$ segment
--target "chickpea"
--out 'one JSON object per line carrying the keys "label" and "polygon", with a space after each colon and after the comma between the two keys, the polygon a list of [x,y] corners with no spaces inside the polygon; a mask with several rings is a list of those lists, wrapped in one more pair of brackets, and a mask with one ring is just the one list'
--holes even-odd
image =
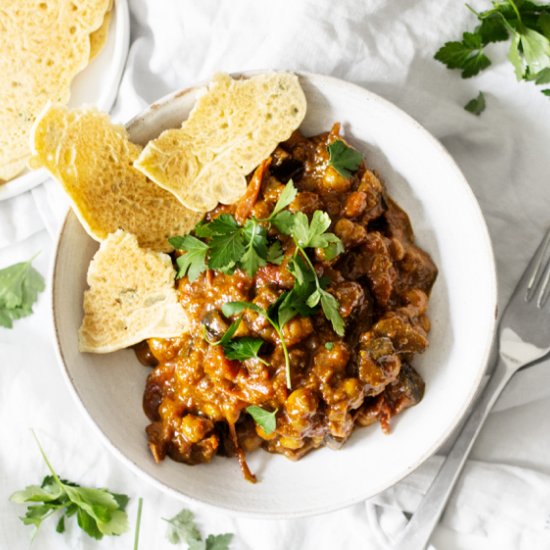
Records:
{"label": "chickpea", "polygon": [[337,192],[343,192],[348,191],[351,186],[351,180],[346,178],[337,172],[332,166],[328,166],[324,173],[323,178],[323,186],[327,189]]}
{"label": "chickpea", "polygon": [[345,247],[349,248],[360,244],[366,240],[367,234],[366,230],[364,226],[353,222],[346,218],[341,218],[335,223],[334,231],[338,237],[342,240]]}
{"label": "chickpea", "polygon": [[286,402],[285,405],[286,410],[289,417],[302,416],[311,416],[317,411],[318,403],[318,399],[313,390],[306,388],[298,388],[291,393]]}
{"label": "chickpea", "polygon": [[213,428],[213,423],[208,419],[189,414],[183,417],[179,427],[181,434],[188,443],[197,443],[205,437]]}
{"label": "chickpea", "polygon": [[344,216],[349,218],[356,217],[360,216],[364,211],[367,205],[367,197],[365,193],[361,191],[355,191],[348,196],[344,205],[343,212]]}
{"label": "chickpea", "polygon": [[306,317],[296,317],[286,324],[283,329],[283,333],[287,346],[292,346],[300,342],[307,337],[314,331],[311,319]]}

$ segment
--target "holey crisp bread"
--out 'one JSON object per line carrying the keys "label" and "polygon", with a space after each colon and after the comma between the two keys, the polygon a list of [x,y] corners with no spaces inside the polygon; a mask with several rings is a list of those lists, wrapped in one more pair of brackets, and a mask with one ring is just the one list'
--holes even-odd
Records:
{"label": "holey crisp bread", "polygon": [[[48,101],[65,103],[69,100],[71,84],[75,76],[87,66],[91,54],[90,35],[101,28],[112,0],[1,0],[0,8],[0,183],[14,177],[25,168],[30,155],[29,134],[33,123]],[[100,31],[94,40],[95,52],[100,48],[104,39]]]}
{"label": "holey crisp bread", "polygon": [[141,151],[141,147],[129,141],[126,131],[123,126],[112,124],[108,116],[94,109],[70,110],[63,106],[50,106],[37,119],[32,136],[31,145],[33,152],[32,164],[36,167],[43,166],[60,182],[72,202],[73,209],[85,229],[92,238],[100,241],[119,228],[136,235],[140,246],[159,251],[171,251],[168,237],[187,233],[199,222],[204,214],[185,208],[172,194],[156,185],[132,166]]}
{"label": "holey crisp bread", "polygon": [[306,100],[296,75],[285,73],[270,73],[236,81],[226,74],[216,75],[204,94],[198,99],[189,117],[180,128],[165,131],[156,139],[148,143],[135,163],[136,168],[160,186],[174,194],[189,209],[201,212],[214,208],[218,203],[232,204],[242,196],[246,188],[246,176],[301,124],[306,112]]}
{"label": "holey crisp bread", "polygon": [[136,237],[119,229],[110,235],[103,241],[90,264],[87,276],[87,281],[90,288],[85,291],[83,304],[84,316],[79,333],[79,342],[80,352],[106,353],[125,348],[152,337],[167,338],[180,336],[189,324],[186,315],[178,300],[174,282],[175,272],[169,255],[144,249],[138,246]]}

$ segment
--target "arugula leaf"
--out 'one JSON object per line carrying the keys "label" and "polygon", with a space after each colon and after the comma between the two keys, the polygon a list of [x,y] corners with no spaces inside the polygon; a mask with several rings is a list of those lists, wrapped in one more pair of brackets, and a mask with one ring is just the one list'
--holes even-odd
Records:
{"label": "arugula leaf", "polygon": [[484,111],[486,107],[486,103],[484,94],[480,91],[477,97],[469,101],[464,107],[465,110],[474,114],[478,116]]}
{"label": "arugula leaf", "polygon": [[246,408],[246,411],[262,429],[266,435],[270,435],[275,431],[276,427],[276,414],[278,409],[271,412],[267,411],[260,407],[255,405],[251,405]]}
{"label": "arugula leaf", "polygon": [[177,258],[176,262],[179,268],[176,277],[180,278],[187,275],[191,283],[197,279],[199,275],[207,269],[206,260],[206,256],[209,246],[191,235],[186,235],[182,237],[179,236],[168,239],[170,244],[175,248],[187,252]]}
{"label": "arugula leaf", "polygon": [[12,329],[13,321],[27,316],[31,315],[33,310],[32,307],[36,301],[39,293],[45,289],[45,285],[44,278],[32,266],[32,258],[26,262],[17,263],[0,270],[0,326]]}
{"label": "arugula leaf", "polygon": [[362,155],[357,151],[349,147],[342,140],[336,140],[327,146],[327,148],[329,155],[329,166],[331,166],[341,175],[346,178],[350,178],[353,172],[357,170],[362,161]]}
{"label": "arugula leaf", "polygon": [[222,344],[225,356],[229,359],[234,360],[243,361],[254,357],[264,364],[269,364],[258,355],[261,346],[265,343],[262,339],[250,337],[241,337],[243,338],[234,339]]}
{"label": "arugula leaf", "polygon": [[105,535],[120,535],[128,530],[128,520],[125,508],[129,497],[109,492],[108,490],[82,487],[77,484],[60,479],[51,466],[40,444],[37,440],[40,451],[51,475],[44,478],[40,487],[32,485],[11,495],[10,500],[16,503],[41,502],[42,504],[28,506],[25,516],[21,518],[23,523],[27,525],[31,524],[36,527],[35,534],[45,519],[61,509],[62,515],[56,525],[56,531],[62,533],[65,529],[65,518],[76,514],[78,525],[91,537],[99,540]]}
{"label": "arugula leaf", "polygon": [[162,518],[169,524],[166,537],[173,544],[178,544],[183,541],[188,545],[189,550],[229,550],[229,546],[234,534],[228,533],[217,535],[209,535],[206,540],[203,540],[201,534],[194,521],[194,514],[189,510],[183,509],[171,519]]}
{"label": "arugula leaf", "polygon": [[477,33],[464,32],[462,41],[451,41],[444,44],[435,54],[435,59],[443,63],[450,69],[462,69],[461,78],[469,78],[476,75],[482,70],[487,68],[491,63],[490,59],[483,53],[483,46],[481,36]]}

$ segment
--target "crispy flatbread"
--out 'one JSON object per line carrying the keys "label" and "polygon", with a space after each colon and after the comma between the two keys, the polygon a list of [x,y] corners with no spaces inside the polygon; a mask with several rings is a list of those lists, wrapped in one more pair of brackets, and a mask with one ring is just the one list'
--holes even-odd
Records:
{"label": "crispy flatbread", "polygon": [[240,198],[246,189],[246,176],[301,124],[306,112],[306,100],[296,75],[287,73],[269,73],[242,80],[234,80],[227,74],[217,74],[206,91],[197,101],[189,117],[180,128],[165,131],[156,139],[148,143],[135,164],[138,169],[160,186],[174,194],[187,208],[202,212],[212,209],[219,203],[231,204]]}
{"label": "crispy flatbread", "polygon": [[90,288],[84,292],[84,316],[79,333],[79,342],[80,352],[106,353],[125,348],[151,337],[167,338],[181,335],[186,329],[188,321],[184,311],[178,300],[174,284],[175,271],[170,257],[166,254],[151,251],[139,247],[136,237],[119,229],[110,235],[102,243],[91,262],[88,270],[87,281]]}
{"label": "crispy flatbread", "polygon": [[0,110],[0,182],[11,179],[23,169],[30,154],[28,143],[30,130],[35,119],[48,101],[66,103],[70,95],[70,85],[76,74],[86,67],[90,57],[90,34],[101,27],[111,0],[3,0],[0,4]]}
{"label": "crispy flatbread", "polygon": [[132,166],[141,151],[141,147],[129,141],[126,131],[123,126],[112,124],[108,116],[94,109],[70,110],[63,106],[50,106],[38,117],[33,130],[31,144],[33,155],[32,163],[34,167],[44,166],[61,184],[71,199],[74,211],[90,236],[99,241],[120,228],[137,236],[140,246],[160,251],[168,251],[172,249],[167,240],[171,236],[187,233],[199,222],[203,214],[187,209],[171,194],[153,183]]}

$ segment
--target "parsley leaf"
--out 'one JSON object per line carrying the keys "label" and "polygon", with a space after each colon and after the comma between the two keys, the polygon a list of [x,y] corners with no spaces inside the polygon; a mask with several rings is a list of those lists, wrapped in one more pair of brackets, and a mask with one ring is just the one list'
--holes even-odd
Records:
{"label": "parsley leaf", "polygon": [[268,220],[272,219],[276,215],[293,202],[296,197],[298,192],[292,180],[289,180],[282,191],[276,204]]}
{"label": "parsley leaf", "polygon": [[208,250],[208,246],[200,240],[191,235],[179,236],[168,239],[170,244],[175,248],[187,252],[176,259],[178,268],[177,279],[187,275],[191,282],[197,279],[200,274],[207,269],[206,260],[206,255]]}
{"label": "parsley leaf", "polygon": [[477,33],[464,32],[462,41],[453,41],[445,43],[436,53],[434,58],[443,63],[450,69],[462,69],[461,78],[469,78],[476,75],[482,70],[487,68],[491,63],[490,59],[483,53],[483,46],[481,36]]}
{"label": "parsley leaf", "polygon": [[331,166],[341,175],[346,178],[350,178],[353,172],[357,170],[362,161],[362,155],[357,151],[349,147],[342,140],[336,140],[327,146],[327,149],[329,153],[329,166]]}
{"label": "parsley leaf", "polygon": [[334,343],[332,342],[326,342],[324,345],[325,348],[330,351],[334,348]]}
{"label": "parsley leaf", "polygon": [[39,293],[45,289],[45,284],[44,279],[41,274],[32,267],[32,259],[28,261],[17,263],[0,270],[0,326],[12,329],[13,321],[27,316],[31,315],[33,310],[32,307],[36,301]]}
{"label": "parsley leaf", "polygon": [[230,533],[215,535],[209,535],[204,541],[194,521],[194,515],[190,510],[182,509],[177,515],[169,519],[162,518],[168,523],[167,539],[173,544],[178,544],[183,541],[188,545],[189,550],[229,550],[229,545],[234,535]]}
{"label": "parsley leaf", "polygon": [[244,337],[230,340],[226,343],[222,344],[225,356],[229,359],[234,360],[243,361],[254,357],[264,364],[268,364],[266,361],[259,357],[258,353],[264,342],[262,339],[250,337]]}
{"label": "parsley leaf", "polygon": [[464,107],[464,109],[478,116],[485,110],[486,104],[484,93],[480,91],[477,97],[469,101]]}
{"label": "parsley leaf", "polygon": [[541,90],[542,93],[547,96],[550,96],[550,88],[548,89]]}
{"label": "parsley leaf", "polygon": [[37,439],[38,445],[43,458],[51,474],[43,479],[41,486],[28,486],[24,490],[13,493],[9,500],[19,504],[40,502],[40,505],[29,505],[25,515],[21,518],[23,523],[27,525],[34,525],[36,529],[35,534],[45,519],[59,510],[63,513],[56,525],[56,531],[62,533],[65,529],[64,518],[76,515],[78,524],[90,537],[100,540],[105,535],[120,535],[128,530],[128,519],[125,509],[129,499],[126,495],[116,494],[104,489],[86,488],[60,478],[53,469]]}
{"label": "parsley leaf", "polygon": [[275,431],[276,427],[276,413],[278,412],[278,408],[274,411],[270,412],[260,407],[255,405],[251,405],[246,408],[246,411],[262,429],[266,435],[270,435]]}
{"label": "parsley leaf", "polygon": [[242,234],[246,242],[245,251],[240,260],[240,265],[249,276],[253,276],[257,272],[258,268],[266,265],[267,249],[267,236],[265,228],[260,225],[256,220],[248,219],[242,229]]}
{"label": "parsley leaf", "polygon": [[276,265],[280,265],[284,259],[284,255],[281,243],[279,240],[275,240],[269,247],[267,251],[267,260],[268,262]]}

